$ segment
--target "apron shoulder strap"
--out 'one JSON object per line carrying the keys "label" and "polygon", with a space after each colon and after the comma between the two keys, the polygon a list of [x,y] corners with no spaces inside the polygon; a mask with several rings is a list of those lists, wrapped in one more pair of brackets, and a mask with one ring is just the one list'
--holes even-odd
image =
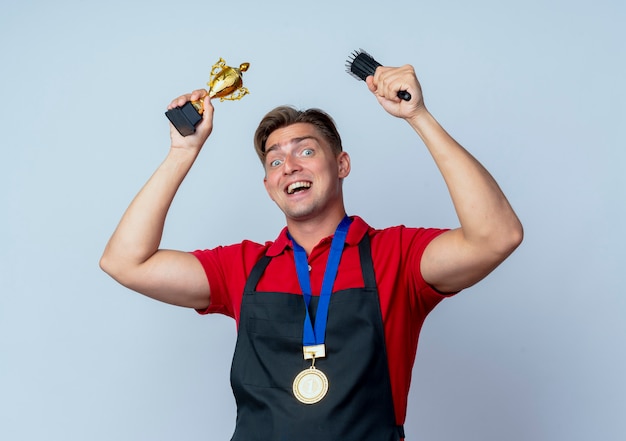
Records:
{"label": "apron shoulder strap", "polygon": [[366,233],[359,243],[359,253],[362,272],[365,288],[372,289],[376,289],[376,281],[371,252],[370,236]]}
{"label": "apron shoulder strap", "polygon": [[249,294],[253,294],[260,279],[271,259],[272,258],[264,254],[257,262],[254,266],[246,282],[244,290],[244,295]]}
{"label": "apron shoulder strap", "polygon": [[[364,284],[366,288],[376,289],[376,281],[372,257],[371,254],[371,243],[369,235],[366,233],[359,243],[359,253]],[[272,257],[265,255],[263,255],[257,262],[253,268],[246,282],[244,291],[250,293],[254,292],[261,277],[268,265]]]}
{"label": "apron shoulder strap", "polygon": [[405,438],[405,434],[404,427],[403,425],[399,425],[397,426],[396,427],[398,432],[399,438],[403,440]]}

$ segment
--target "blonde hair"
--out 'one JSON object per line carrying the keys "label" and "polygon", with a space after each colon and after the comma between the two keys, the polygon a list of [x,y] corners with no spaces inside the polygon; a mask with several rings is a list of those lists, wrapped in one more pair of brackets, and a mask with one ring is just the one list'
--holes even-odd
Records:
{"label": "blonde hair", "polygon": [[264,116],[256,130],[254,137],[254,145],[257,155],[263,164],[265,160],[265,154],[266,142],[271,133],[278,129],[297,123],[306,123],[314,125],[320,133],[329,144],[336,157],[342,150],[342,143],[334,121],[327,113],[319,109],[314,108],[303,110],[298,110],[291,106],[279,106],[268,113]]}

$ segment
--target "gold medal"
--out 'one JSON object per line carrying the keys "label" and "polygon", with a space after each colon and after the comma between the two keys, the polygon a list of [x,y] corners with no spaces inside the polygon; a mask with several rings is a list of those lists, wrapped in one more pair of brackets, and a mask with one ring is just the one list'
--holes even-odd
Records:
{"label": "gold medal", "polygon": [[298,374],[293,383],[293,392],[295,397],[301,402],[305,404],[314,404],[322,400],[328,391],[328,380],[325,374],[313,366],[312,366]]}

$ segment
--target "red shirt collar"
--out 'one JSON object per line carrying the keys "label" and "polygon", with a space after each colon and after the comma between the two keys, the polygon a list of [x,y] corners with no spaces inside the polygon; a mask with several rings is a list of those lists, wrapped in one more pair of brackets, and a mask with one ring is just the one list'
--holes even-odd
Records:
{"label": "red shirt collar", "polygon": [[[352,221],[346,239],[346,243],[351,246],[357,245],[368,231],[370,227],[364,220],[357,216],[351,216]],[[266,253],[269,257],[274,257],[284,252],[286,248],[292,248],[291,240],[289,238],[287,234],[287,226],[280,233],[276,240],[271,244]],[[332,236],[330,236],[321,240],[320,244],[326,242],[330,243]]]}

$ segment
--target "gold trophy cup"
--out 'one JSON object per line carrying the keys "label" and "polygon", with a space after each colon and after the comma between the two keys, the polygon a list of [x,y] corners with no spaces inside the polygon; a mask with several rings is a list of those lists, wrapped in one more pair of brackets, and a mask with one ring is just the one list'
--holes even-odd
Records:
{"label": "gold trophy cup", "polygon": [[[211,78],[207,85],[209,86],[208,93],[210,97],[218,97],[221,101],[228,100],[232,101],[239,100],[249,92],[247,88],[243,87],[242,73],[248,70],[249,63],[243,63],[237,68],[229,67],[221,57],[218,62],[213,65],[211,71]],[[195,133],[195,126],[201,121],[203,112],[203,99],[198,101],[188,102],[183,106],[169,110],[165,113],[170,121],[183,137]]]}

